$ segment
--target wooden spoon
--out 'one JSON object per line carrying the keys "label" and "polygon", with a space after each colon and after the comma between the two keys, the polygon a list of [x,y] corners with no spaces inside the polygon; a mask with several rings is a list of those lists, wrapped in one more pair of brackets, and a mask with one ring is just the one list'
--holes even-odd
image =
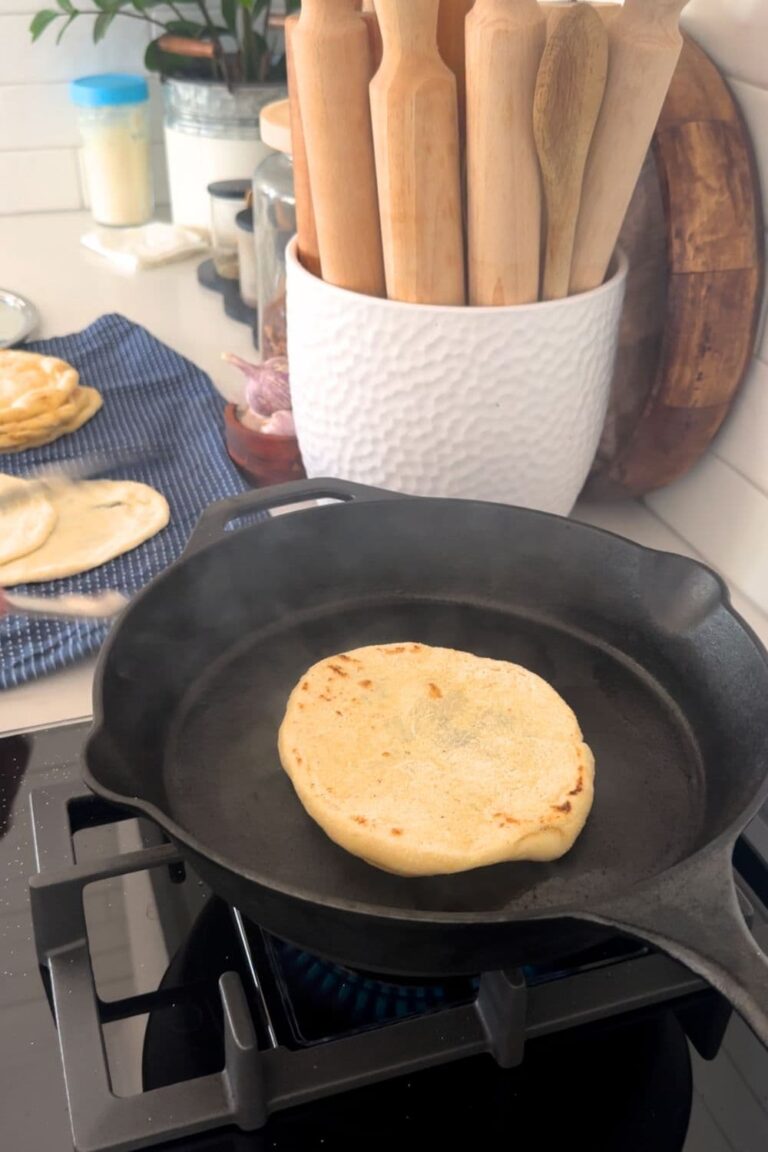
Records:
{"label": "wooden spoon", "polygon": [[581,3],[562,9],[555,27],[550,34],[540,63],[534,100],[533,125],[541,169],[547,216],[542,296],[544,300],[562,299],[568,295],[573,249],[587,155],[604,95],[608,62],[607,32],[600,18],[589,4]]}
{"label": "wooden spoon", "polygon": [[384,296],[385,290],[384,273],[368,92],[371,73],[369,41],[365,23],[352,0],[305,0],[292,37],[293,54],[323,278],[334,285],[367,295]]}
{"label": "wooden spoon", "polygon": [[586,165],[579,218],[577,226],[570,286],[571,292],[582,292],[598,286],[604,279],[665,98],[682,49],[682,39],[678,27],[680,14],[688,0],[626,0],[625,4],[608,22],[609,62],[605,94]]}
{"label": "wooden spoon", "polygon": [[546,19],[536,0],[477,0],[466,21],[467,107],[468,259],[470,304],[487,306],[529,303],[538,299],[541,225],[541,181],[533,129],[533,99],[538,69],[546,40]]}
{"label": "wooden spoon", "polygon": [[415,303],[457,305],[465,303],[463,243],[456,85],[454,76],[439,56],[436,37],[439,0],[374,0],[383,42],[383,62],[370,87],[370,96],[388,297]]}

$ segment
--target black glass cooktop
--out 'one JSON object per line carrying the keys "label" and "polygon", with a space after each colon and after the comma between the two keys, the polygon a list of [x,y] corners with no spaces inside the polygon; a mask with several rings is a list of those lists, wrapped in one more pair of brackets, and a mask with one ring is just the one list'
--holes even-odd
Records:
{"label": "black glass cooktop", "polygon": [[[527,1041],[521,1066],[505,1070],[484,1054],[275,1113],[259,1131],[246,1134],[231,1127],[155,1147],[223,1152],[390,1149],[409,1137],[427,1147],[485,1149],[578,1142],[592,1151],[764,1152],[768,1145],[768,1055],[738,1018],[728,1016],[716,995],[705,992]],[[470,1001],[477,993],[477,980],[400,984],[369,973],[348,972],[265,935],[208,892],[189,872],[164,868],[127,883],[118,879],[85,890],[88,932],[114,1094],[126,1096],[216,1072],[224,1063],[222,1011],[216,982],[224,971],[237,971],[250,1000],[254,997],[254,966],[270,1016],[266,1024],[253,1005],[258,1027],[279,1031],[277,1042],[312,1054],[312,1044]],[[77,781],[85,724],[0,739],[0,1147],[11,1152],[68,1152],[72,1143],[56,1029],[37,959],[30,915],[28,879],[36,870],[29,792]],[[760,856],[767,825],[756,823],[736,858],[755,910],[755,933],[765,948],[768,943],[768,864]],[[133,822],[82,830],[76,843],[78,861],[159,842],[151,826]],[[642,962],[644,949],[629,941],[617,941],[600,954],[563,959],[564,971],[575,965],[609,973],[611,965]],[[532,987],[563,978],[556,968],[525,972]],[[119,1006],[128,997],[134,1008],[130,1020]]]}

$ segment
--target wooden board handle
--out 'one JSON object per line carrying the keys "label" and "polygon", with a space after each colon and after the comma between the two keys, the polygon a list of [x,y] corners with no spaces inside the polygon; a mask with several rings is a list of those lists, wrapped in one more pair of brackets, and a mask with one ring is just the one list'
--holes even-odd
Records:
{"label": "wooden board handle", "polygon": [[382,65],[369,87],[375,149],[387,290],[389,298],[416,303],[458,305],[465,303],[458,122],[455,77],[439,57],[437,46],[438,0],[374,0],[384,47]]}

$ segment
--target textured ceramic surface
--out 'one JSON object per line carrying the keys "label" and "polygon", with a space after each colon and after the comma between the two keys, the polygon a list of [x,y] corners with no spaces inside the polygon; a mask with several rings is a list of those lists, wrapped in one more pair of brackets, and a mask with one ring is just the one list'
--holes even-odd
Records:
{"label": "textured ceramic surface", "polygon": [[562,514],[569,513],[589,472],[603,426],[616,348],[627,266],[621,256],[615,276],[598,290],[568,300],[506,308],[460,308],[405,304],[362,296],[328,285],[307,273],[297,261],[295,240],[288,249],[288,342],[293,410],[307,476],[333,476],[418,495],[480,499],[515,504]]}

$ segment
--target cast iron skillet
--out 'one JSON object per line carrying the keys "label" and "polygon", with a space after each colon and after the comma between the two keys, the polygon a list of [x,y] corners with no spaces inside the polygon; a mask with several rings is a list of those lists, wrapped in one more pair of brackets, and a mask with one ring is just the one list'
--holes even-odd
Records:
{"label": "cast iron skillet", "polygon": [[[336,481],[308,481],[224,501],[206,511],[184,556],[132,603],[113,631],[98,663],[95,722],[87,750],[86,782],[101,796],[152,818],[163,828],[213,889],[273,933],[334,960],[368,970],[405,974],[458,974],[553,959],[617,928],[661,947],[719,988],[768,1044],[768,965],[742,920],[730,862],[735,839],[768,796],[768,656],[731,607],[721,580],[695,561],[646,549],[578,523],[516,508],[474,502],[405,498]],[[321,657],[356,646],[404,640],[443,645],[519,662],[548,679],[574,708],[596,757],[596,797],[590,820],[572,851],[553,864],[511,863],[449,877],[409,880],[382,873],[336,847],[305,814],[279,764],[275,742],[289,692],[307,667]],[[320,497],[339,500],[226,532],[229,522],[255,512]]]}

